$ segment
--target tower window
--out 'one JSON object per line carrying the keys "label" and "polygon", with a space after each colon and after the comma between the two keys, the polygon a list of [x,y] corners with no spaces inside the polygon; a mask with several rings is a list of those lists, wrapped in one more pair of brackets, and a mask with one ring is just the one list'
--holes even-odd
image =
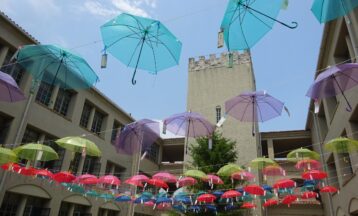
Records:
{"label": "tower window", "polygon": [[220,121],[221,117],[221,106],[216,106],[216,123],[218,123]]}

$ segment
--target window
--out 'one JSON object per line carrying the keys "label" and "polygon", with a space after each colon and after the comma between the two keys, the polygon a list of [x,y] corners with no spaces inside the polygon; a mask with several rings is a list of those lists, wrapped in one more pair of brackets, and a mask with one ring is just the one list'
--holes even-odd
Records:
{"label": "window", "polygon": [[[337,156],[339,167],[340,168],[343,181],[343,183],[344,183],[349,180],[352,176],[353,172],[352,163],[351,164],[350,154],[348,153],[338,153]],[[343,137],[347,137],[347,135],[346,130],[344,130],[341,135]]]}
{"label": "window", "polygon": [[18,85],[19,85],[21,81],[24,74],[24,69],[18,64],[13,64],[11,63],[11,59],[15,52],[13,52],[9,50],[4,60],[3,66],[2,66],[0,70],[12,76]]}
{"label": "window", "polygon": [[5,116],[0,115],[0,144],[3,143],[5,143],[6,138],[8,133],[8,131],[11,125],[11,120],[13,119],[9,118],[11,117]]}
{"label": "window", "polygon": [[84,174],[89,173],[87,174],[92,174],[98,176],[100,171],[101,166],[100,159],[96,157],[88,156],[86,156],[84,163],[84,164],[82,172]]}
{"label": "window", "polygon": [[41,164],[41,168],[46,168],[52,171],[53,172],[57,172],[61,171],[61,169],[65,153],[65,149],[56,144],[54,141],[57,138],[50,136],[45,136],[45,139],[44,144],[49,146],[54,149],[57,153],[59,157],[59,159],[58,160],[54,160],[43,162]]}
{"label": "window", "polygon": [[4,199],[1,206],[0,211],[0,215],[9,216],[15,216],[18,208],[19,200],[21,200],[21,195],[14,193],[5,192]]}
{"label": "window", "polygon": [[331,154],[327,161],[328,172],[329,176],[328,181],[329,184],[336,187],[337,188],[339,188],[339,181],[337,171],[336,165],[335,163],[333,154]]}
{"label": "window", "polygon": [[221,117],[221,106],[216,106],[216,123],[218,123],[220,121]]}
{"label": "window", "polygon": [[89,120],[91,112],[91,111],[93,108],[93,106],[92,106],[86,102],[84,105],[80,121],[80,125],[86,128],[87,128],[87,127]]}
{"label": "window", "polygon": [[22,140],[22,144],[28,144],[26,143],[37,142],[40,138],[40,134],[41,136],[40,132],[39,132],[28,127],[27,127],[23,136]]}
{"label": "window", "polygon": [[101,135],[101,130],[103,121],[105,117],[106,116],[102,113],[96,110],[94,116],[92,124],[91,131],[97,134],[97,135]]}
{"label": "window", "polygon": [[[349,120],[350,121],[351,131],[358,131],[358,105],[357,105],[352,113],[352,114]],[[350,135],[355,139],[358,139],[358,133],[354,133]]]}
{"label": "window", "polygon": [[123,125],[116,121],[114,121],[112,129],[111,139],[111,143],[114,144],[116,140],[118,133],[123,127]]}
{"label": "window", "polygon": [[60,88],[58,92],[58,94],[55,102],[54,109],[57,112],[64,116],[67,116],[68,109],[71,101],[72,95],[73,95],[71,91]]}
{"label": "window", "polygon": [[72,161],[71,159],[70,167],[70,171],[75,174],[77,174],[78,168],[81,158],[81,153],[76,152],[76,154],[75,152]]}
{"label": "window", "polygon": [[145,151],[146,153],[147,151],[146,155],[146,159],[147,158],[152,161],[156,163],[158,162],[159,149],[159,145],[155,143],[153,144],[149,147],[147,149],[143,149],[142,152],[143,155]]}
{"label": "window", "polygon": [[268,152],[268,144],[267,140],[262,140],[261,145],[262,143],[262,152],[261,153],[262,157],[267,157],[268,158],[269,157]]}
{"label": "window", "polygon": [[38,90],[36,97],[36,101],[44,105],[48,106],[50,101],[53,89],[53,86],[44,82],[41,82],[41,83]]}

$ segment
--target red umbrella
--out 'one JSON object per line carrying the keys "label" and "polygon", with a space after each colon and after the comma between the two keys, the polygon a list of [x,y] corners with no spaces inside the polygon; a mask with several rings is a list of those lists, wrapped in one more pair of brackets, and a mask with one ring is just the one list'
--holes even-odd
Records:
{"label": "red umbrella", "polygon": [[202,180],[211,183],[209,184],[219,185],[224,183],[220,177],[212,174],[208,174],[207,177],[208,178],[203,178]]}
{"label": "red umbrella", "polygon": [[171,183],[175,183],[177,180],[177,178],[173,175],[167,172],[159,172],[152,176],[152,179],[157,179],[165,181],[163,182]]}
{"label": "red umbrella", "polygon": [[11,163],[6,163],[2,165],[1,166],[2,169],[8,171],[12,171],[17,172],[21,167],[19,164],[10,162]]}
{"label": "red umbrella", "polygon": [[308,191],[304,192],[301,196],[302,199],[307,199],[314,198],[318,197],[318,194],[315,192],[311,191]]}
{"label": "red umbrella", "polygon": [[297,200],[297,196],[295,195],[287,195],[283,198],[282,203],[283,204],[288,204],[286,205],[291,206],[289,205]]}
{"label": "red umbrella", "polygon": [[199,196],[196,200],[199,202],[211,203],[214,202],[215,198],[216,200],[216,196],[211,194],[205,193],[207,194],[203,194]]}
{"label": "red umbrella", "polygon": [[285,175],[285,171],[282,167],[275,165],[270,165],[263,168],[262,173],[266,176],[283,176]]}
{"label": "red umbrella", "polygon": [[146,182],[149,184],[159,188],[163,188],[165,189],[169,188],[169,187],[166,182],[162,181],[164,180],[156,179],[150,179]]}
{"label": "red umbrella", "polygon": [[85,174],[78,176],[75,180],[74,182],[79,184],[88,185],[93,185],[98,183],[99,181],[97,177],[93,175],[89,174]]}
{"label": "red umbrella", "polygon": [[320,169],[321,165],[319,161],[311,159],[304,159],[299,161],[298,161],[295,166],[296,169],[303,170]]}
{"label": "red umbrella", "polygon": [[177,187],[191,186],[197,183],[197,180],[191,177],[186,177],[179,179],[177,182]]}
{"label": "red umbrella", "polygon": [[257,185],[252,184],[254,185],[249,185],[244,187],[244,191],[250,194],[257,195],[261,196],[265,194],[265,192],[264,190],[261,186]]}
{"label": "red umbrella", "polygon": [[159,210],[166,210],[170,209],[172,205],[170,204],[172,203],[161,203],[159,204],[155,207]]}
{"label": "red umbrella", "polygon": [[251,209],[256,208],[256,205],[252,203],[248,202],[244,202],[246,203],[242,203],[244,204],[240,207],[242,208]]}
{"label": "red umbrella", "polygon": [[291,188],[296,187],[296,182],[290,179],[283,179],[276,181],[276,182],[273,186],[273,188],[278,189]]}
{"label": "red umbrella", "polygon": [[331,186],[326,186],[322,188],[321,187],[320,192],[330,193],[334,193],[338,191],[335,187]]}
{"label": "red umbrella", "polygon": [[18,173],[25,176],[34,176],[36,171],[36,169],[32,167],[27,167],[29,168],[24,167],[20,167],[17,172]]}
{"label": "red umbrella", "polygon": [[250,172],[244,170],[242,171],[236,172],[231,175],[231,178],[237,180],[242,180],[249,181],[255,178],[255,175],[254,175]]}
{"label": "red umbrella", "polygon": [[64,183],[69,183],[76,179],[76,177],[74,175],[67,171],[61,171],[63,172],[59,172],[53,175],[53,180],[57,181],[55,182]]}
{"label": "red umbrella", "polygon": [[235,190],[228,190],[230,191],[226,191],[221,197],[222,198],[233,198],[238,197],[242,195],[241,193]]}
{"label": "red umbrella", "polygon": [[108,185],[112,185],[119,186],[121,183],[120,179],[115,176],[111,175],[104,175],[106,176],[101,176],[98,181],[99,181],[99,183]]}
{"label": "red umbrella", "polygon": [[134,180],[130,178],[130,179],[125,180],[125,182],[124,183],[138,187],[143,187],[143,185],[140,181],[136,180]]}
{"label": "red umbrella", "polygon": [[156,204],[152,201],[146,201],[148,202],[144,202],[145,207],[146,206],[152,207]]}
{"label": "red umbrella", "polygon": [[321,171],[317,170],[311,170],[306,172],[305,171],[302,175],[302,178],[306,180],[321,180],[325,178],[327,178],[327,176],[328,176],[326,172]]}
{"label": "red umbrella", "polygon": [[50,171],[46,169],[41,169],[39,170],[35,170],[35,175],[37,176],[46,177],[50,179],[54,178],[53,177],[53,173]]}
{"label": "red umbrella", "polygon": [[278,205],[279,203],[279,201],[275,199],[270,199],[266,201],[263,205],[265,207],[273,206],[274,205]]}

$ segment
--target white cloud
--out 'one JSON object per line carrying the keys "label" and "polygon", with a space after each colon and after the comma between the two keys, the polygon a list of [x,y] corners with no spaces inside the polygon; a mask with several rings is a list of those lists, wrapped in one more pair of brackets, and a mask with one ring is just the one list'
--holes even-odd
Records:
{"label": "white cloud", "polygon": [[40,0],[42,1],[36,0],[27,0],[28,3],[38,12],[43,15],[45,14],[50,16],[55,14],[59,14],[61,11],[61,7],[56,3],[59,3],[54,0]]}
{"label": "white cloud", "polygon": [[109,9],[104,6],[99,2],[95,1],[86,1],[84,5],[84,9],[88,11],[90,13],[94,15],[96,15],[104,17],[110,17],[115,15],[119,13],[117,10]]}

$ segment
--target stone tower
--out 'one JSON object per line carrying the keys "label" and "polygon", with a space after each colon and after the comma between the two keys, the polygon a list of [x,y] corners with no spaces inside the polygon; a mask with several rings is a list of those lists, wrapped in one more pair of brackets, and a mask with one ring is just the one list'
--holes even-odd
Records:
{"label": "stone tower", "polygon": [[[230,60],[228,53],[222,53],[219,58],[214,54],[210,55],[208,60],[202,55],[197,61],[193,58],[189,59],[187,110],[200,113],[206,117],[209,121],[215,124],[225,112],[225,101],[246,91],[254,91],[256,88],[250,53],[246,52],[243,53],[233,52]],[[261,151],[258,144],[258,131],[256,136],[252,136],[252,123],[240,122],[228,115],[226,120],[220,129],[224,136],[237,142],[238,164],[247,166],[250,161],[258,156]],[[185,161],[191,160],[185,154]]]}

